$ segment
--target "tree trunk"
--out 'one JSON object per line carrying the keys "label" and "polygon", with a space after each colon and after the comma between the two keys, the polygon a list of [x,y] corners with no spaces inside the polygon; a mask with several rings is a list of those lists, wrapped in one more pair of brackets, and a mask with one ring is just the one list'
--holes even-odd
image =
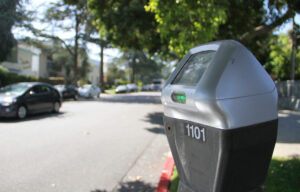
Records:
{"label": "tree trunk", "polygon": [[294,80],[295,78],[295,54],[296,42],[296,38],[295,31],[296,33],[295,24],[295,17],[293,17],[293,21],[292,36],[292,44],[291,59],[291,80]]}
{"label": "tree trunk", "polygon": [[100,60],[101,58],[100,65],[100,83],[101,91],[103,92],[105,91],[104,78],[104,72],[103,74],[104,66],[104,44],[102,41],[100,44],[100,50],[101,48],[100,55]]}
{"label": "tree trunk", "polygon": [[136,58],[134,55],[133,59],[132,68],[131,83],[134,83],[135,82],[135,78],[136,66]]}
{"label": "tree trunk", "polygon": [[80,86],[78,84],[78,44],[79,34],[78,36],[79,30],[80,20],[79,16],[80,17],[77,13],[77,10],[75,10],[75,21],[76,19],[75,28],[75,36],[74,40],[75,38],[74,53],[74,81],[76,82],[74,82],[76,86]]}

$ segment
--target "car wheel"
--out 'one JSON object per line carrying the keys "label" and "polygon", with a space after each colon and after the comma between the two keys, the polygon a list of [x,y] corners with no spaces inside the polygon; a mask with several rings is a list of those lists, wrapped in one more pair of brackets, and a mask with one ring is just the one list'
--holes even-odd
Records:
{"label": "car wheel", "polygon": [[20,119],[24,119],[27,115],[27,110],[25,106],[20,106],[19,108],[18,106],[17,113],[17,117]]}
{"label": "car wheel", "polygon": [[54,101],[53,107],[53,111],[54,113],[58,113],[60,109],[60,104],[57,100],[55,103]]}
{"label": "car wheel", "polygon": [[74,100],[78,100],[79,96],[77,94],[75,95],[74,96]]}

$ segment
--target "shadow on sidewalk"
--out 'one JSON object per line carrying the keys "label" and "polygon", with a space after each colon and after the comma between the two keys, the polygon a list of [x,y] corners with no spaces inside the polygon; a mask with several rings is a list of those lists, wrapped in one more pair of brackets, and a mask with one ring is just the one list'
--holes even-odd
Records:
{"label": "shadow on sidewalk", "polygon": [[114,103],[119,103],[136,104],[161,104],[160,96],[152,95],[138,95],[126,94],[123,94],[119,95],[115,95],[108,97],[102,97],[98,100],[101,102]]}
{"label": "shadow on sidewalk", "polygon": [[279,115],[278,128],[278,133],[277,142],[282,143],[300,143],[300,113],[298,112],[289,111],[285,110],[281,110],[283,111],[280,111],[278,117]]}
{"label": "shadow on sidewalk", "polygon": [[126,182],[120,185],[116,190],[110,191],[99,189],[93,190],[90,192],[151,192],[155,191],[156,188],[150,184],[142,182],[143,181],[133,181],[129,182]]}

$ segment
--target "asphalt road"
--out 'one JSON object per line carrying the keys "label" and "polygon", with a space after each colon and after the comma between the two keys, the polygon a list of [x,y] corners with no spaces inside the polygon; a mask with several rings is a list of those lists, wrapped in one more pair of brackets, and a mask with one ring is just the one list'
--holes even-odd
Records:
{"label": "asphalt road", "polygon": [[149,191],[156,189],[155,183],[159,178],[160,172],[163,165],[165,152],[169,150],[162,126],[162,107],[159,93],[136,93],[136,94],[104,95],[98,100],[65,101],[59,114],[46,114],[30,117],[23,121],[13,120],[0,120],[0,192],[90,192],[119,191],[136,191],[135,187]]}

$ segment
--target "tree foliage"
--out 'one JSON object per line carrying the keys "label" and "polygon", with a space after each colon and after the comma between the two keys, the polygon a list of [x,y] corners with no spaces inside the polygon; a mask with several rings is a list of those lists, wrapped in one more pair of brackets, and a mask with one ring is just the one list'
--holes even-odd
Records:
{"label": "tree foliage", "polygon": [[144,52],[139,50],[128,50],[123,53],[122,58],[123,60],[127,61],[126,64],[126,68],[129,69],[130,82],[134,83],[138,81],[147,82],[151,81],[153,78],[157,78],[161,77],[160,72],[163,66],[162,64],[157,63],[152,59],[146,56]]}
{"label": "tree foliage", "polygon": [[[273,36],[271,41],[270,42],[269,47],[270,45],[270,52],[269,59],[265,66],[266,70],[276,78],[276,79],[281,80],[286,80],[290,78],[291,62],[291,40],[288,35],[281,35],[277,36]],[[300,52],[298,51],[295,57],[296,60],[295,65],[295,73],[296,79],[300,79]],[[299,47],[298,45],[298,49],[299,51]]]}
{"label": "tree foliage", "polygon": [[83,28],[87,15],[87,9],[85,0],[78,0],[74,1],[70,0],[63,0],[63,1],[52,3],[50,7],[46,10],[46,14],[42,20],[42,22],[50,24],[53,30],[63,31],[65,32],[74,31],[74,36],[72,40],[68,41],[62,38],[58,35],[54,35],[53,33],[49,32],[49,29],[35,29],[32,25],[28,24],[26,27],[29,29],[37,36],[46,38],[51,39],[56,42],[59,42],[63,44],[65,48],[73,59],[73,63],[72,68],[74,79],[72,83],[77,85],[77,81],[80,76],[79,66],[78,65],[78,61],[79,49],[85,48],[80,43],[80,38],[81,38],[80,34]]}
{"label": "tree foliage", "polygon": [[227,1],[221,0],[217,2],[213,0],[198,1],[192,0],[161,1],[157,0],[150,0],[149,5],[145,7],[147,11],[151,11],[155,14],[155,18],[158,23],[158,30],[162,38],[168,41],[169,46],[170,50],[180,57],[183,57],[184,55],[191,47],[213,40],[218,31],[220,24],[226,23],[226,9],[228,5]]}
{"label": "tree foliage", "polygon": [[20,1],[16,0],[1,0],[0,3],[0,29],[1,27],[0,34],[0,61],[4,61],[10,52],[11,48],[16,44],[14,37],[11,30],[17,18],[17,14],[16,9]]}
{"label": "tree foliage", "polygon": [[163,48],[163,44],[161,42],[160,35],[157,29],[157,23],[154,18],[154,14],[150,12],[146,12],[144,8],[148,1],[146,0],[124,0],[120,1],[108,0],[88,0],[88,5],[93,14],[97,17],[95,23],[100,31],[101,34],[105,36],[107,41],[121,48],[139,50],[143,50],[147,52],[153,53]]}
{"label": "tree foliage", "polygon": [[190,1],[184,0],[168,1],[150,0],[146,10],[155,13],[155,19],[159,24],[158,29],[162,38],[168,41],[169,46],[171,50],[181,57],[186,53],[186,51],[196,45],[213,40],[224,39],[235,39],[241,41],[249,47],[252,51],[256,51],[259,46],[262,46],[258,53],[259,57],[266,55],[267,47],[264,47],[273,29],[286,22],[298,12],[300,6],[299,1],[285,0],[272,0],[268,1],[267,11],[264,6],[265,0],[259,0],[250,1],[244,0],[224,0],[218,1],[210,0],[198,1],[194,0]]}
{"label": "tree foliage", "polygon": [[226,10],[226,15],[227,17],[226,22],[220,25],[217,34],[214,38],[214,40],[232,39],[240,41],[251,50],[261,63],[263,64],[267,61],[269,53],[269,46],[268,44],[272,34],[267,33],[254,38],[256,40],[250,39],[242,39],[245,33],[249,32],[254,30],[256,26],[260,25],[264,25],[266,21],[266,16],[267,12],[264,6],[264,0],[255,0],[251,1],[241,0],[232,0],[228,2],[228,7]]}

